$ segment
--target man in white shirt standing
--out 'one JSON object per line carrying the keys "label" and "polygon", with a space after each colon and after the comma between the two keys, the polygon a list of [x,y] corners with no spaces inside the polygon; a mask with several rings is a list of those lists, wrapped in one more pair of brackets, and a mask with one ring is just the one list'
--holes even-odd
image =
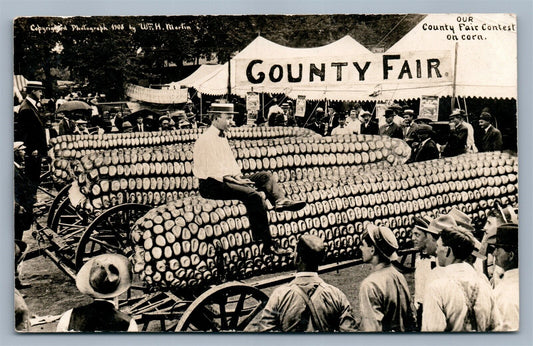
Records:
{"label": "man in white shirt standing", "polygon": [[361,123],[358,117],[358,111],[355,109],[351,109],[353,110],[350,110],[349,116],[346,120],[346,127],[350,134],[356,134],[360,133]]}
{"label": "man in white shirt standing", "polygon": [[235,199],[243,202],[247,209],[251,229],[255,240],[262,241],[265,246],[263,251],[281,255],[289,254],[291,251],[287,249],[281,249],[272,239],[269,229],[267,212],[263,198],[258,191],[263,191],[268,199],[277,211],[296,211],[302,209],[306,203],[302,201],[293,201],[287,198],[271,174],[267,172],[259,172],[243,177],[226,137],[225,131],[229,129],[233,121],[234,108],[233,104],[227,104],[213,103],[209,112],[212,120],[211,126],[198,138],[195,144],[193,154],[193,173],[199,180],[199,192],[203,198],[227,200]]}
{"label": "man in white shirt standing", "polygon": [[437,245],[436,252],[439,266],[445,267],[439,270],[439,278],[427,284],[423,307],[422,331],[437,332],[451,332],[488,331],[493,330],[498,323],[495,316],[493,293],[489,283],[478,275],[472,266],[464,261],[472,254],[474,247],[474,239],[471,233],[461,227],[453,226],[442,230]]}
{"label": "man in white shirt standing", "polygon": [[518,257],[518,225],[514,224],[503,224],[498,227],[495,236],[489,239],[489,246],[494,247],[493,255],[494,255],[496,264],[505,271],[502,278],[494,289],[495,307],[501,319],[501,324],[499,330],[506,331],[518,331],[519,327],[519,280]]}

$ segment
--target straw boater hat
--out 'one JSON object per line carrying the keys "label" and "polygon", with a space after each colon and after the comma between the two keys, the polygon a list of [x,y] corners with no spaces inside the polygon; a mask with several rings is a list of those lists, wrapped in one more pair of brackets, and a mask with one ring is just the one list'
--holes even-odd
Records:
{"label": "straw boater hat", "polygon": [[28,81],[26,85],[26,90],[41,90],[45,89],[42,82],[40,81]]}
{"label": "straw boater hat", "polygon": [[212,103],[208,113],[226,113],[235,114],[238,113],[234,111],[234,105],[231,103]]}
{"label": "straw boater hat", "polygon": [[13,147],[14,151],[19,150],[21,150],[26,149],[26,145],[25,147],[24,142],[20,141],[15,141]]}
{"label": "straw boater hat", "polygon": [[131,285],[132,278],[130,261],[124,256],[116,254],[104,254],[93,258],[83,265],[76,277],[76,285],[80,292],[96,298],[113,298],[127,291]]}
{"label": "straw boater hat", "polygon": [[415,114],[413,110],[409,109],[405,109],[403,112],[404,115],[409,115],[413,117],[415,116]]}
{"label": "straw boater hat", "polygon": [[376,226],[373,224],[369,224],[367,227],[368,234],[372,240],[376,248],[386,257],[391,261],[396,261],[398,258],[397,251],[399,247],[397,240],[394,234],[388,227],[382,226]]}

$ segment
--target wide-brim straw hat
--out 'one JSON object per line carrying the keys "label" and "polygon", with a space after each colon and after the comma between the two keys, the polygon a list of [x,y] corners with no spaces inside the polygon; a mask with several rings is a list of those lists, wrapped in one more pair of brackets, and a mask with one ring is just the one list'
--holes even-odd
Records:
{"label": "wide-brim straw hat", "polygon": [[474,226],[472,225],[472,221],[470,217],[456,208],[454,207],[449,211],[447,215],[453,218],[457,225],[462,227],[472,232],[475,230]]}
{"label": "wide-brim straw hat", "polygon": [[441,235],[440,234],[444,229],[448,229],[452,227],[457,226],[457,224],[453,217],[452,217],[448,215],[442,215],[431,221],[427,229],[427,232],[437,235]]}
{"label": "wide-brim straw hat", "polygon": [[131,265],[129,261],[125,256],[116,254],[104,254],[92,258],[82,266],[76,277],[76,285],[80,292],[96,298],[102,298],[104,299],[116,297],[128,290],[131,285],[132,279],[132,274]]}

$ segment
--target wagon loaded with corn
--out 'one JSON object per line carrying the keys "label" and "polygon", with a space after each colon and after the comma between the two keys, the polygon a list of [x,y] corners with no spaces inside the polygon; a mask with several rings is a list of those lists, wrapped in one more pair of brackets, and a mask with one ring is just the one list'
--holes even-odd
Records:
{"label": "wagon loaded with corn", "polygon": [[[46,237],[54,244],[50,252],[67,271],[75,272],[88,258],[106,252],[121,253],[131,258],[141,294],[131,293],[123,305],[147,328],[150,321],[160,321],[162,330],[244,330],[266,303],[267,297],[260,289],[290,280],[290,274],[257,281],[259,275],[286,271],[292,268],[292,258],[264,253],[262,245],[254,241],[243,204],[237,201],[205,200],[197,194],[198,181],[192,176],[192,147],[201,130],[192,129],[164,133],[116,134],[106,137],[60,138],[56,144],[59,149],[56,162],[54,176],[72,182],[58,196],[51,207]],[[316,234],[326,242],[327,250],[324,272],[360,263],[360,236],[368,222],[388,225],[396,234],[405,259],[409,253],[410,229],[415,215],[447,213],[453,205],[467,214],[475,221],[483,219],[486,212],[496,203],[517,205],[517,158],[508,154],[497,152],[464,155],[453,158],[405,164],[411,151],[403,141],[380,136],[359,135],[332,137],[318,137],[301,128],[232,128],[230,143],[244,174],[260,170],[270,170],[277,178],[288,197],[307,201],[307,207],[297,212],[277,212],[269,208],[270,230],[274,240],[284,247],[294,246],[302,233]],[[78,156],[67,160],[63,149]]]}

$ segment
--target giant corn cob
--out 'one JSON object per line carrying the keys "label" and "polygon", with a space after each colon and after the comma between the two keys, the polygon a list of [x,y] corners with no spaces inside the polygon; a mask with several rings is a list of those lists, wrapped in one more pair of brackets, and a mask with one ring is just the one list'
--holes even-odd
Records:
{"label": "giant corn cob", "polygon": [[[85,197],[84,208],[90,211],[105,209],[118,204],[127,203],[139,203],[151,205],[160,205],[196,193],[199,181],[192,175],[193,143],[183,143],[171,145],[114,150],[108,150],[97,155],[93,153],[81,159],[77,183]],[[285,137],[270,139],[246,140],[233,140],[234,152],[237,162],[242,168],[244,174],[262,170],[270,170],[280,182],[304,179],[311,181],[321,178],[349,175],[353,175],[355,171],[376,167],[382,168],[406,161],[411,151],[403,141],[381,136],[370,136],[354,135],[341,137]]]}
{"label": "giant corn cob", "polygon": [[[52,146],[51,155],[54,159],[52,166],[52,176],[57,185],[64,185],[69,183],[83,170],[79,165],[79,160],[83,157],[92,154],[101,153],[108,150],[127,148],[160,146],[161,145],[194,142],[203,131],[203,129],[181,129],[172,131],[154,132],[112,133],[100,135],[66,135],[57,137],[50,140]],[[309,136],[315,133],[307,129],[296,127],[260,127],[256,128],[232,128],[229,135],[235,139],[260,138],[275,138],[291,136]]]}
{"label": "giant corn cob", "polygon": [[[497,203],[517,205],[517,159],[507,154],[495,152],[464,155],[457,157],[371,170],[324,180],[298,180],[280,184],[289,197],[306,200],[309,204],[301,211],[277,213],[269,210],[270,229],[273,239],[284,247],[295,246],[298,236],[307,232],[321,237],[327,244],[327,262],[359,257],[360,234],[369,222],[387,225],[395,232],[401,246],[405,247],[410,237],[413,217],[417,215],[436,215],[446,213],[453,207],[460,209],[476,221],[484,218],[487,211]],[[147,284],[155,288],[188,289],[230,279],[240,279],[261,273],[284,270],[291,265],[292,258],[263,254],[262,245],[253,241],[244,207],[239,201],[216,201],[194,196],[156,207],[137,221],[131,234],[133,242],[137,245],[135,267]]]}

